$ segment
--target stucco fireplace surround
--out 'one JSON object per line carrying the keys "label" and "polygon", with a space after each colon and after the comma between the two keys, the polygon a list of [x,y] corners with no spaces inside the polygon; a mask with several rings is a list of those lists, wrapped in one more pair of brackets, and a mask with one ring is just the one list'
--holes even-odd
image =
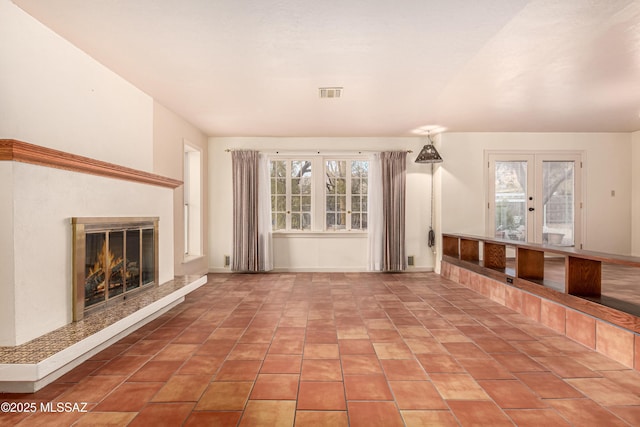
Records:
{"label": "stucco fireplace surround", "polygon": [[[182,301],[185,295],[206,283],[206,276],[174,277],[174,189],[182,185],[181,181],[148,172],[10,139],[0,139],[0,244],[0,392],[33,392],[43,387],[109,345],[149,322]],[[104,249],[109,260],[100,262],[96,259],[77,261],[74,253],[86,251],[88,234],[91,246],[99,253]],[[82,228],[84,248],[74,242],[73,227],[78,237]],[[85,303],[89,295],[91,300],[87,311],[76,302]],[[72,286],[74,281],[81,284],[79,292]]]}

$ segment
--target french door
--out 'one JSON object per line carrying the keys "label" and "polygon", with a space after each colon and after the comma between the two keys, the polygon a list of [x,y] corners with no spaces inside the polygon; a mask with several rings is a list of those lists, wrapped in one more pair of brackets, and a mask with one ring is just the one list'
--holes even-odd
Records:
{"label": "french door", "polygon": [[573,246],[580,247],[581,213],[582,206],[581,189],[582,162],[580,153],[526,152],[491,152],[487,154],[488,180],[488,206],[487,226],[490,235],[504,239],[564,246]]}

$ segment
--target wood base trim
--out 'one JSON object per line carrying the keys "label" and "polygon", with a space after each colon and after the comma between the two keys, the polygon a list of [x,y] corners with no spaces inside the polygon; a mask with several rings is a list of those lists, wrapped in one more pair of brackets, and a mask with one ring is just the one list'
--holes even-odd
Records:
{"label": "wood base trim", "polygon": [[39,146],[12,139],[0,139],[0,161],[14,161],[42,166],[119,179],[169,188],[176,188],[183,184],[182,181],[114,164]]}

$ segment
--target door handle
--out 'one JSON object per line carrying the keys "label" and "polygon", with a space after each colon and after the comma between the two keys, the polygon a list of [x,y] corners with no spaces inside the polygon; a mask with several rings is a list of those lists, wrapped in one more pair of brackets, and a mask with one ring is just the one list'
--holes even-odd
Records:
{"label": "door handle", "polygon": [[532,207],[529,207],[528,210],[530,212],[534,211],[536,209]]}

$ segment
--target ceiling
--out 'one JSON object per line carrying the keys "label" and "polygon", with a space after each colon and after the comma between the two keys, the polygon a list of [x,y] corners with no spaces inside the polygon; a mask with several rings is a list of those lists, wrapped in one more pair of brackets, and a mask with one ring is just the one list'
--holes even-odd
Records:
{"label": "ceiling", "polygon": [[[19,7],[210,136],[407,136],[434,125],[450,131],[627,132],[640,130],[640,0],[481,0],[194,0],[13,0]],[[344,87],[341,99],[319,99],[318,87]]]}

